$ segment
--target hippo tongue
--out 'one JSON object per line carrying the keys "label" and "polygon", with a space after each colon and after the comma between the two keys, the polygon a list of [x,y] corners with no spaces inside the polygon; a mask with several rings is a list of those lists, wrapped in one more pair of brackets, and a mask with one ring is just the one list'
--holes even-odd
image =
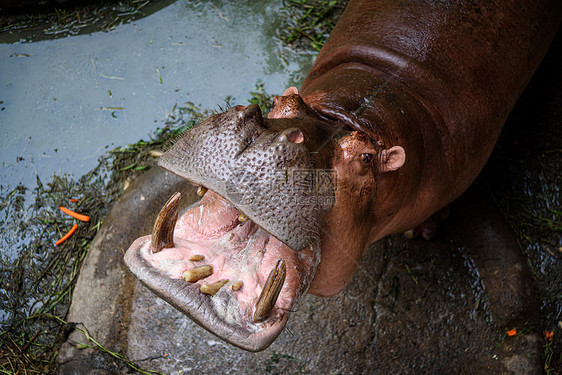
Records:
{"label": "hippo tongue", "polygon": [[319,250],[315,244],[300,252],[296,252],[253,222],[247,219],[231,204],[214,192],[208,191],[201,201],[193,206],[178,218],[180,196],[177,192],[163,208],[156,222],[152,236],[141,237],[134,242],[126,253],[125,260],[132,272],[154,292],[202,326],[226,341],[247,350],[256,351],[265,349],[281,332],[287,321],[289,312],[298,296],[305,292],[312,279],[319,260]]}

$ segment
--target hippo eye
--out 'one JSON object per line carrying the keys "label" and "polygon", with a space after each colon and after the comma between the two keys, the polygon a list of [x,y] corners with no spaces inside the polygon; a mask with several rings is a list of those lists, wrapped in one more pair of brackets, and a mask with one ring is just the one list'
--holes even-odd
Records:
{"label": "hippo eye", "polygon": [[364,153],[360,155],[362,162],[366,165],[367,165],[371,164],[374,158],[373,154],[368,153]]}

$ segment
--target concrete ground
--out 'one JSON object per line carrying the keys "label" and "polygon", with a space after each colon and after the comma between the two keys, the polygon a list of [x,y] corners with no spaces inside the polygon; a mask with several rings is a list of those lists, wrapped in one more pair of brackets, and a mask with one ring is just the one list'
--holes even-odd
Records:
{"label": "concrete ground", "polygon": [[[393,373],[416,374],[436,373],[506,374],[518,369],[515,373],[538,373],[542,354],[541,338],[533,333],[509,338],[493,324],[485,299],[486,291],[473,259],[460,238],[447,229],[456,222],[454,217],[435,240],[407,240],[400,236],[389,237],[368,249],[352,282],[340,295],[330,298],[320,298],[307,295],[298,304],[284,332],[268,349],[259,353],[248,353],[227,344],[198,326],[149,291],[130,274],[122,260],[124,251],[135,238],[150,232],[155,217],[161,206],[174,191],[183,191],[185,204],[196,199],[193,188],[176,177],[158,168],[153,168],[134,184],[113,209],[95,240],[85,262],[74,295],[69,321],[80,323],[79,328],[85,327],[90,336],[106,348],[122,354],[141,368],[169,374],[194,373],[322,373],[331,374],[368,373],[382,374]],[[109,355],[98,350],[76,348],[76,343],[88,343],[84,333],[75,330],[61,349],[58,359],[60,374],[105,373],[127,373],[129,368]]]}

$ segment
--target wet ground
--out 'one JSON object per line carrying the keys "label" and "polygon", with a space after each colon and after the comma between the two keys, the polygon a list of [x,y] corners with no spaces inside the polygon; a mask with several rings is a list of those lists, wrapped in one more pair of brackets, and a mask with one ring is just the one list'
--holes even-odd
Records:
{"label": "wet ground", "polygon": [[[524,333],[507,343],[505,333],[492,325],[485,289],[463,243],[445,225],[440,236],[432,242],[406,241],[399,237],[391,237],[374,246],[365,256],[353,283],[339,296],[328,299],[307,296],[289,322],[288,329],[271,348],[259,354],[249,354],[227,346],[186,319],[135,282],[119,262],[119,252],[138,234],[104,227],[94,248],[99,247],[109,231],[123,243],[111,249],[115,255],[91,253],[85,267],[93,272],[84,276],[71,315],[85,324],[92,335],[108,348],[120,352],[143,367],[167,373],[248,373],[321,372],[330,373],[498,373],[504,370],[506,362],[517,363],[513,346],[528,346],[526,354],[552,374],[561,374],[562,298],[562,241],[560,187],[562,104],[560,60],[561,37],[558,37],[548,57],[511,115],[494,154],[476,185],[491,196],[507,219],[531,268],[539,302],[540,314],[517,330]],[[21,182],[34,184],[34,169],[51,171],[42,163],[63,153],[50,150],[49,142],[57,142],[55,136],[37,153],[22,154],[30,160],[3,163],[2,180],[17,186],[18,178],[11,180],[9,173],[22,173]],[[166,112],[155,115],[160,97],[176,102],[186,99],[181,91],[174,96],[174,89],[162,90],[158,73],[160,64],[156,63],[146,72],[154,82],[138,88],[148,95],[155,89],[152,100],[140,101],[140,123],[160,121]],[[105,116],[100,120],[90,117],[88,121],[118,121],[121,127],[131,115],[122,116],[132,99],[118,101],[124,108],[108,112],[91,107],[87,112]],[[98,72],[94,77],[106,83],[98,100],[108,106],[102,99],[124,82],[119,75]],[[106,354],[83,352],[102,368],[126,370],[124,363]],[[246,79],[245,91],[218,91],[211,108],[228,95],[245,98],[257,83],[254,75]],[[542,335],[543,331],[554,331],[554,340],[539,343],[540,353],[531,350],[533,340]],[[71,151],[52,165],[75,165]],[[131,131],[122,133],[130,137],[122,143],[133,142],[144,135]],[[215,3],[224,17],[230,5]],[[52,107],[44,113],[55,113],[52,96],[44,100]],[[91,133],[86,132],[67,140],[87,139]],[[13,139],[24,151],[27,140]],[[15,56],[12,49],[10,64],[25,56]],[[75,334],[72,339],[86,343],[85,338]],[[102,285],[98,280],[113,280],[113,284]],[[202,13],[212,14],[218,10],[210,7]],[[218,13],[214,15],[219,22],[227,22]],[[47,84],[64,80],[61,75]],[[268,86],[271,93],[282,90]],[[9,100],[0,98],[6,108]],[[183,70],[190,67],[176,62]],[[151,109],[146,121],[148,102]],[[165,60],[166,69],[173,63]],[[136,39],[132,31],[128,40]],[[113,222],[110,215],[105,224]]]}
{"label": "wet ground", "polygon": [[[511,362],[519,364],[525,373],[533,373],[529,363],[536,365],[542,360],[542,345],[535,345],[541,336],[526,334],[505,341],[505,333],[495,328],[484,302],[479,302],[485,294],[477,271],[461,241],[445,229],[440,239],[433,241],[409,241],[399,236],[391,237],[371,247],[361,261],[361,265],[351,284],[339,295],[333,298],[306,297],[301,300],[291,317],[286,329],[271,347],[260,353],[249,353],[226,344],[202,329],[169,305],[156,297],[136,280],[122,264],[122,251],[138,234],[150,231],[155,215],[171,192],[181,190],[186,204],[197,198],[194,188],[175,177],[154,168],[141,177],[121,199],[115,207],[94,242],[77,286],[69,320],[79,322],[105,347],[123,354],[137,366],[167,374],[194,373],[330,373],[338,374],[363,373],[470,373],[477,374],[504,373]],[[83,332],[74,332],[62,348],[58,359],[61,374],[84,373],[96,368],[119,372],[126,371],[126,365],[99,351],[79,350],[75,344],[88,342]],[[128,222],[117,220],[123,214],[132,215]]]}

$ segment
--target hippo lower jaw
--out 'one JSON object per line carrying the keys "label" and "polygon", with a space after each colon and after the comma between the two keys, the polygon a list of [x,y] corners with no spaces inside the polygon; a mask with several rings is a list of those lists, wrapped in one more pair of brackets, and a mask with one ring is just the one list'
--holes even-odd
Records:
{"label": "hippo lower jaw", "polygon": [[178,218],[180,194],[176,193],[164,206],[155,223],[153,234],[137,239],[126,252],[125,261],[132,273],[155,293],[200,325],[227,342],[249,351],[259,351],[268,347],[281,332],[287,321],[289,313],[297,298],[305,292],[311,282],[318,264],[320,252],[319,246],[315,243],[300,252],[296,252],[240,213],[234,206],[214,192],[208,191],[202,199]]}

